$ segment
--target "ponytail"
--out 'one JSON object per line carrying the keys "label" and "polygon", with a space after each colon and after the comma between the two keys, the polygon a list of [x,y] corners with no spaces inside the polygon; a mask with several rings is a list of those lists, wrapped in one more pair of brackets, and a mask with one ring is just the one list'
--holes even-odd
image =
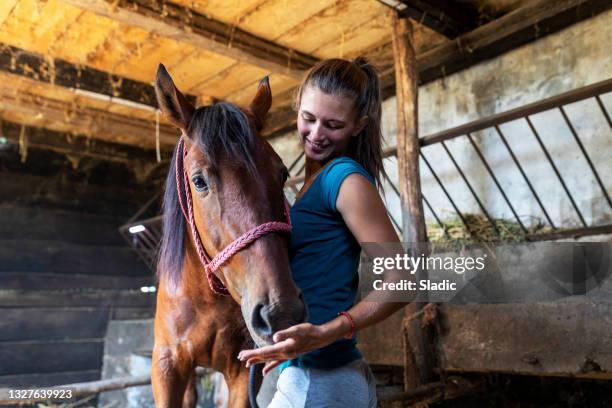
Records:
{"label": "ponytail", "polygon": [[377,70],[363,56],[351,61],[336,59],[331,59],[322,61],[315,65],[307,74],[298,91],[296,103],[298,107],[303,90],[306,86],[315,86],[327,94],[346,96],[354,101],[358,120],[363,117],[367,117],[367,123],[357,136],[351,138],[347,150],[347,155],[363,166],[376,181],[379,188],[383,187],[380,179],[386,175],[384,168],[382,153],[381,110],[381,93]]}
{"label": "ponytail", "polygon": [[367,82],[357,105],[358,111],[358,117],[367,117],[367,122],[364,128],[361,132],[349,146],[349,154],[369,172],[376,180],[378,186],[382,187],[381,177],[386,175],[384,168],[382,153],[382,145],[383,139],[381,127],[382,101],[378,73],[375,67],[368,62],[365,58],[359,57],[353,62],[367,75]]}

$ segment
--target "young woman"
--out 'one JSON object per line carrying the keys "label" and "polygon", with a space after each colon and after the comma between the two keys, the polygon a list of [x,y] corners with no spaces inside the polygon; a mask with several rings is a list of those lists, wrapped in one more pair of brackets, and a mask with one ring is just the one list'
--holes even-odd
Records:
{"label": "young woman", "polygon": [[384,205],[376,188],[384,171],[381,144],[381,101],[379,83],[375,69],[363,59],[352,61],[332,59],[320,62],[309,71],[299,90],[297,101],[298,111],[298,134],[306,152],[305,182],[291,210],[293,226],[290,251],[292,275],[303,293],[309,310],[309,323],[300,324],[274,334],[274,345],[241,352],[239,358],[248,365],[265,362],[264,375],[279,364],[281,369],[276,393],[269,407],[376,407],[375,383],[370,370],[356,346],[355,332],[380,321],[402,307],[403,303],[383,303],[364,300],[354,305],[357,288],[360,242],[398,242],[398,238],[387,215]]}

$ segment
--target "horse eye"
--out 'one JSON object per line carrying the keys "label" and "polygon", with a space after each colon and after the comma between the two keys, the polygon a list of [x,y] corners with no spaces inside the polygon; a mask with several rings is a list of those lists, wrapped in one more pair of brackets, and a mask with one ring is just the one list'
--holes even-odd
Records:
{"label": "horse eye", "polygon": [[203,192],[208,190],[208,186],[203,176],[204,175],[199,174],[195,175],[192,179],[192,181],[195,187],[198,192]]}

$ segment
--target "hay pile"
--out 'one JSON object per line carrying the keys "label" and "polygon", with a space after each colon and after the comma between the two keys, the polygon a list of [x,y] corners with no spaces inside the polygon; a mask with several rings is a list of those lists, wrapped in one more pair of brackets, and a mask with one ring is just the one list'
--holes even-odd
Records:
{"label": "hay pile", "polygon": [[525,233],[517,222],[505,219],[493,219],[499,233],[495,230],[490,222],[484,215],[470,214],[463,214],[468,228],[458,217],[443,220],[444,228],[440,227],[436,222],[432,223],[427,223],[427,233],[429,241],[433,243],[478,242],[526,242],[529,235],[551,231],[551,228],[547,226],[539,219],[530,226],[526,226],[527,232]]}

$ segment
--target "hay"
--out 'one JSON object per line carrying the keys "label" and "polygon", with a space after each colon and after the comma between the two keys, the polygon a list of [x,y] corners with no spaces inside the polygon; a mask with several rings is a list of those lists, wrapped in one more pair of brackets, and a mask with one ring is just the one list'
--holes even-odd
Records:
{"label": "hay", "polygon": [[498,243],[511,242],[526,242],[529,235],[551,231],[551,228],[545,225],[540,219],[536,219],[530,226],[526,226],[527,232],[523,231],[518,222],[505,219],[493,219],[494,224],[499,232],[497,232],[489,221],[484,215],[470,214],[463,214],[467,227],[458,216],[442,221],[444,228],[435,222],[427,222],[427,235],[430,243],[459,243],[482,242]]}

